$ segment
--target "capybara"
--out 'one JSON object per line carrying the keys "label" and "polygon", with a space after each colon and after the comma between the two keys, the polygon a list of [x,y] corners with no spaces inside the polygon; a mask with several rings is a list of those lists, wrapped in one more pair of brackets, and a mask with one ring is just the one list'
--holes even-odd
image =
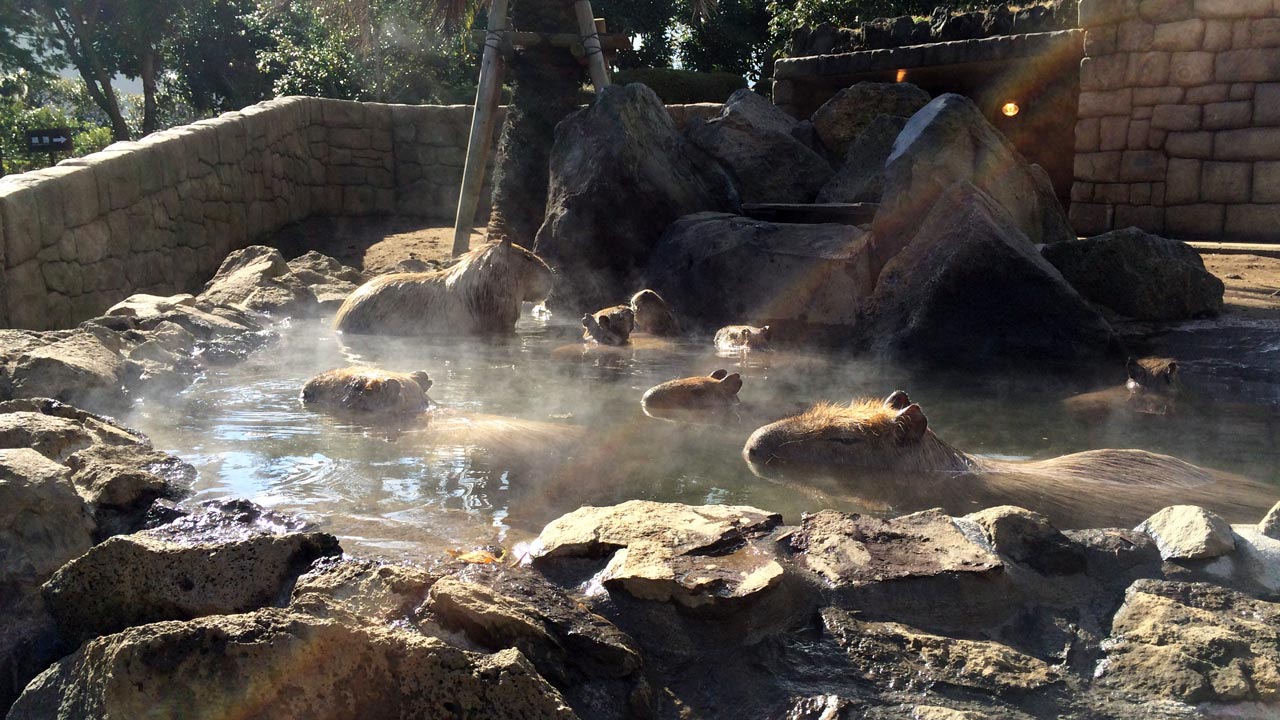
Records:
{"label": "capybara", "polygon": [[1066,399],[1064,405],[1068,413],[1077,419],[1092,420],[1103,419],[1118,411],[1123,411],[1149,415],[1166,415],[1172,413],[1182,389],[1178,361],[1168,358],[1148,357],[1139,359],[1130,358],[1126,365],[1127,379],[1125,385],[1079,394]]}
{"label": "capybara", "polygon": [[950,504],[962,512],[991,505],[1017,504],[1045,513],[1061,527],[1110,525],[1133,526],[1161,508],[1174,504],[1196,504],[1215,510],[1229,520],[1255,522],[1280,496],[1272,487],[1243,478],[1200,468],[1173,457],[1134,449],[1092,450],[1039,461],[1009,461],[971,455],[954,448],[931,432],[923,410],[898,391],[884,401],[856,400],[849,404],[820,403],[802,413],[761,427],[752,434],[742,451],[755,472],[767,476],[790,465],[808,471],[838,469],[841,485],[872,497],[893,496],[899,511]]}
{"label": "capybara", "polygon": [[707,376],[691,377],[672,380],[662,383],[647,390],[642,397],[642,407],[647,411],[688,410],[699,410],[721,408],[738,403],[737,395],[743,384],[741,376],[737,373],[730,374],[724,369],[719,369]]}
{"label": "capybara", "polygon": [[756,327],[744,325],[732,325],[721,328],[717,331],[714,338],[714,344],[718,351],[769,350],[771,333],[770,326]]}
{"label": "capybara", "polygon": [[335,317],[335,328],[343,333],[404,336],[496,334],[513,332],[523,302],[542,302],[552,288],[552,270],[532,252],[505,240],[480,247],[464,255],[452,266],[442,270],[417,273],[392,273],[379,276],[362,285],[346,299]]}
{"label": "capybara", "polygon": [[634,315],[629,305],[616,305],[591,314],[584,315],[581,320],[583,327],[583,339],[601,344],[618,346],[628,344],[634,325]]}
{"label": "capybara", "polygon": [[631,299],[630,304],[634,317],[635,329],[641,332],[657,336],[674,336],[679,335],[679,324],[674,314],[664,299],[656,292],[650,289],[645,289],[636,293]]}
{"label": "capybara", "polygon": [[310,379],[302,388],[301,397],[303,404],[310,408],[335,412],[366,413],[377,413],[389,416],[400,416],[419,413],[427,409],[429,402],[425,392],[433,385],[426,372],[401,373],[362,367],[348,367],[324,372]]}

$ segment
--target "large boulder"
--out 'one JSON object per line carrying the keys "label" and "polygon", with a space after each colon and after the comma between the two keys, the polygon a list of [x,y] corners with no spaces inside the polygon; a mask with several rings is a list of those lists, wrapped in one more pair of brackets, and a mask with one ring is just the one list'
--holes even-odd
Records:
{"label": "large boulder", "polygon": [[605,87],[592,105],[566,118],[557,127],[551,162],[546,218],[537,235],[535,251],[558,272],[550,306],[565,309],[575,316],[621,302],[641,287],[640,275],[665,228],[681,216],[702,211],[732,211],[738,206],[737,195],[725,170],[680,136],[669,113],[655,94],[642,84]]}
{"label": "large boulder", "polygon": [[1007,214],[1013,227],[1033,243],[1052,243],[1076,238],[1044,172],[1024,160],[1009,140],[988,122],[972,100],[954,93],[937,97],[912,117],[898,136],[885,167],[885,181],[881,204],[873,223],[873,251],[877,269],[882,267],[911,240],[937,202],[958,181],[967,181],[983,191]]}
{"label": "large boulder", "polygon": [[356,625],[279,609],[263,609],[250,614],[207,617],[191,621],[154,623],[92,640],[33,680],[13,707],[10,716],[38,720],[74,717],[208,719],[268,716],[282,720],[336,720],[356,717],[371,720],[423,717],[564,720],[576,718],[563,699],[516,649],[487,655],[458,649],[439,639],[396,628]]}
{"label": "large boulder", "polygon": [[721,163],[729,171],[743,203],[810,203],[832,174],[831,164],[793,136],[797,122],[759,94],[747,89],[735,91],[728,100],[719,116],[708,121],[696,118],[685,128],[685,137]]}
{"label": "large boulder", "polygon": [[13,362],[8,371],[14,398],[51,398],[71,404],[106,412],[118,412],[126,406],[126,360],[121,352],[125,342],[102,331],[74,330],[62,338],[22,354]]}
{"label": "large boulder", "polygon": [[287,263],[278,250],[264,246],[251,246],[230,253],[197,298],[198,303],[232,306],[273,315],[302,315],[313,314],[322,308],[335,308],[365,280],[361,273],[317,252],[312,251]]}
{"label": "large boulder", "polygon": [[935,201],[907,246],[881,271],[871,303],[871,345],[892,356],[948,363],[981,364],[999,360],[1034,359],[1066,367],[1107,359],[1118,350],[1112,330],[1096,310],[1085,301],[1041,255],[995,200],[967,181],[958,183]]}
{"label": "large boulder", "polygon": [[909,118],[930,102],[928,93],[909,83],[888,83],[860,82],[837,93],[813,114],[812,123],[821,141],[834,156],[840,158],[845,157],[850,146],[879,115]]}
{"label": "large boulder", "polygon": [[733,323],[770,324],[781,336],[813,326],[848,327],[855,322],[859,299],[870,296],[875,284],[870,272],[865,233],[853,225],[773,223],[720,213],[703,213],[681,218],[669,228],[655,250],[647,272],[647,285],[661,293],[679,316],[709,329]]}
{"label": "large boulder", "polygon": [[840,203],[879,202],[883,193],[885,164],[892,151],[895,140],[906,124],[908,119],[889,115],[877,115],[849,145],[844,157],[843,163],[819,193],[817,198],[819,203]]}
{"label": "large boulder", "polygon": [[1135,528],[1148,535],[1155,541],[1163,559],[1168,560],[1197,560],[1217,557],[1231,552],[1235,546],[1231,526],[1219,516],[1199,506],[1185,505],[1177,505],[1163,508]]}
{"label": "large boulder", "polygon": [[1186,243],[1157,236],[1132,227],[1077,241],[1051,244],[1043,248],[1043,254],[1081,295],[1122,315],[1141,320],[1170,321],[1217,315],[1223,308],[1224,282],[1207,271],[1198,252]]}
{"label": "large boulder", "polygon": [[1127,591],[1124,604],[1112,619],[1111,636],[1104,645],[1107,659],[1097,667],[1100,684],[1143,699],[1170,699],[1192,704],[1208,702],[1275,702],[1280,695],[1280,605],[1250,598],[1237,592],[1208,584],[1137,580]]}

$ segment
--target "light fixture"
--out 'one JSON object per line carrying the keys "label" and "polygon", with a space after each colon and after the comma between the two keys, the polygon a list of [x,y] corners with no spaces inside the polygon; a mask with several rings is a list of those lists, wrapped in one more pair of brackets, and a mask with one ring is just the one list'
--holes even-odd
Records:
{"label": "light fixture", "polygon": [[904,69],[898,69],[896,74],[896,78],[895,82],[901,83],[905,81],[907,76],[907,71]]}
{"label": "light fixture", "polygon": [[1010,101],[1004,104],[1001,109],[1002,114],[1008,117],[1015,117],[1020,111],[1020,107],[1016,102]]}

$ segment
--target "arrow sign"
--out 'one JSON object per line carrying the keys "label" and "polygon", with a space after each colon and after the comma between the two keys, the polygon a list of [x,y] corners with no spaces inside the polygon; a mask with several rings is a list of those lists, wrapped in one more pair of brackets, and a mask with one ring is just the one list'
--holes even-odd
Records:
{"label": "arrow sign", "polygon": [[73,141],[72,134],[69,128],[46,128],[34,129],[26,131],[27,145],[27,152],[31,154],[70,152],[73,147]]}

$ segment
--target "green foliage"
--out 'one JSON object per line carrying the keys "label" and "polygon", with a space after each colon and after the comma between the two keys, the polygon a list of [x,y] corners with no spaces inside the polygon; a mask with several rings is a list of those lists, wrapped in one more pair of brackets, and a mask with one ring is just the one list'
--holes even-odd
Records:
{"label": "green foliage", "polygon": [[81,83],[21,71],[0,77],[0,156],[5,174],[42,168],[50,165],[48,155],[27,155],[26,150],[26,131],[39,128],[67,127],[72,130],[74,142],[73,153],[56,155],[56,160],[83,156],[102,149],[112,142],[112,132],[101,112],[89,97]]}
{"label": "green foliage", "polygon": [[844,27],[882,17],[894,17],[902,15],[928,15],[936,5],[949,7],[967,5],[967,2],[949,2],[945,0],[771,0],[767,8],[772,16],[770,27],[775,41],[785,41],[795,29],[806,25],[812,27],[825,22]]}
{"label": "green foliage", "polygon": [[615,73],[613,80],[618,84],[641,83],[647,85],[667,104],[681,104],[703,102],[724,102],[736,90],[747,86],[746,80],[740,75],[727,72],[699,72],[687,70],[664,68],[640,68]]}
{"label": "green foliage", "polygon": [[278,8],[264,7],[248,19],[249,28],[269,38],[269,45],[258,52],[258,68],[271,82],[273,95],[308,95],[349,99],[366,99],[357,80],[358,72],[354,55],[339,34],[322,24],[316,9],[303,3],[292,3]]}
{"label": "green foliage", "polygon": [[771,74],[776,45],[771,34],[768,0],[720,0],[704,22],[690,22],[677,41],[677,53],[683,67],[701,71],[728,71],[756,81]]}

